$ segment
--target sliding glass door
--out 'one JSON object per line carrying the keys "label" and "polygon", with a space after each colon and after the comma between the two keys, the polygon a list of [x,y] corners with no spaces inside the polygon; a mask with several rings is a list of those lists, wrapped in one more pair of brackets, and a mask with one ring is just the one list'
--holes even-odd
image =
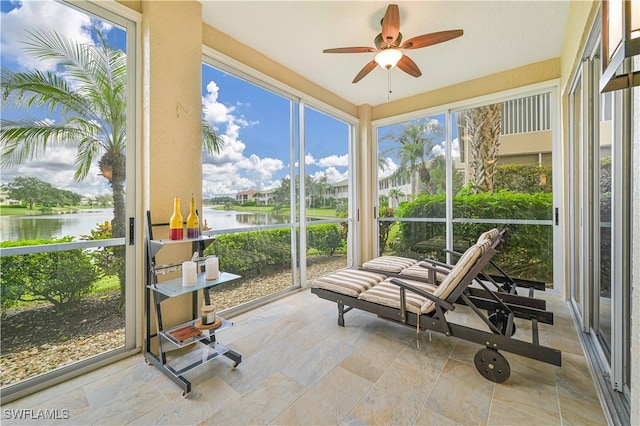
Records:
{"label": "sliding glass door", "polygon": [[2,2],[2,24],[12,31],[3,31],[2,68],[3,91],[2,116],[2,195],[0,204],[2,320],[1,371],[2,398],[12,398],[113,359],[135,349],[136,289],[136,270],[135,211],[136,23],[117,15],[118,7],[106,9],[93,3],[78,1],[72,5],[60,2]]}
{"label": "sliding glass door", "polygon": [[475,242],[482,232],[495,227],[510,230],[509,243],[499,255],[499,262],[504,270],[515,276],[544,282],[549,289],[554,287],[556,266],[554,249],[558,231],[554,206],[554,149],[557,139],[557,92],[552,88],[529,94],[509,97],[471,107],[430,114],[400,123],[386,123],[377,127],[378,157],[378,210],[379,254],[392,254],[417,258],[436,258],[447,261],[444,249],[463,251]]}

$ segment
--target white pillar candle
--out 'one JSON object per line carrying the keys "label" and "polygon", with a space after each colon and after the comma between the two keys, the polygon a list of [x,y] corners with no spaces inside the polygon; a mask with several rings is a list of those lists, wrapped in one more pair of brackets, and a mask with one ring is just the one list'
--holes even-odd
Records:
{"label": "white pillar candle", "polygon": [[217,280],[219,276],[219,259],[215,256],[211,256],[206,258],[205,263],[205,274],[206,280]]}
{"label": "white pillar candle", "polygon": [[182,285],[185,286],[193,285],[197,283],[197,266],[196,262],[190,261],[186,261],[182,263]]}

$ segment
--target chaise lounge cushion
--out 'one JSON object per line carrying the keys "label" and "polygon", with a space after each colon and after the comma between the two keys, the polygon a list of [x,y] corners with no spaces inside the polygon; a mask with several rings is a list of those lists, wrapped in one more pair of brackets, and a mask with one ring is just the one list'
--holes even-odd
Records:
{"label": "chaise lounge cushion", "polygon": [[317,279],[312,282],[312,286],[358,298],[359,294],[371,288],[388,277],[381,274],[365,271],[353,269],[346,269],[322,277]]}
{"label": "chaise lounge cushion", "polygon": [[498,236],[500,232],[497,228],[494,228],[490,230],[485,232],[480,235],[477,241],[478,243],[483,242],[486,240],[492,241]]}
{"label": "chaise lounge cushion", "polygon": [[380,256],[364,263],[363,263],[362,267],[366,269],[389,272],[392,273],[399,273],[406,268],[417,264],[416,260],[409,258],[402,257],[396,256]]}
{"label": "chaise lounge cushion", "polygon": [[[401,276],[405,276],[409,279],[413,277],[418,278],[425,280],[431,280],[431,272],[428,268],[424,267],[419,264],[416,264],[404,269],[400,273]],[[441,282],[445,279],[447,274],[437,272],[435,277],[436,281],[436,284]],[[428,264],[428,261],[423,261],[427,264]]]}
{"label": "chaise lounge cushion", "polygon": [[[390,282],[391,277],[372,288],[360,294],[359,299],[365,300],[374,303],[400,309],[401,305],[400,300],[400,287]],[[427,299],[410,291],[405,291],[406,301],[406,308],[408,311],[419,315],[421,312],[421,307],[426,303]],[[419,281],[407,280],[403,279],[403,281],[414,286],[426,291],[434,293],[437,287],[433,285]]]}
{"label": "chaise lounge cushion", "polygon": [[[436,296],[444,300],[450,295],[469,271],[474,267],[478,260],[487,250],[492,244],[492,240],[484,240],[484,242],[477,243],[467,249],[446,277],[433,293]],[[425,314],[429,313],[435,309],[434,302],[428,300],[421,306],[421,312]]]}

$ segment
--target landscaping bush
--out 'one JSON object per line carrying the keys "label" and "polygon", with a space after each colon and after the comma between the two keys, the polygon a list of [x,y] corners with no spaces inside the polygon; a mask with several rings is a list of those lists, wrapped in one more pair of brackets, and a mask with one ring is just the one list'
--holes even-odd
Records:
{"label": "landscaping bush", "polygon": [[497,191],[506,190],[521,193],[535,193],[539,192],[552,193],[552,167],[548,166],[528,165],[515,164],[498,166],[495,177],[495,187]]}
{"label": "landscaping bush", "polygon": [[217,236],[215,241],[204,253],[208,255],[214,254],[219,257],[220,269],[237,274],[244,274],[251,269],[259,273],[263,267],[268,265],[281,266],[287,266],[291,265],[290,242],[291,234],[288,228],[256,231],[234,234],[226,234]]}
{"label": "landscaping bush", "polygon": [[[453,224],[454,248],[461,252],[475,242],[481,233],[493,227],[508,228],[509,235],[494,259],[508,272],[526,278],[551,282],[553,275],[553,248],[552,227],[545,225],[524,225],[520,224],[496,225],[490,223],[478,223],[458,222]],[[492,219],[552,220],[552,194],[548,193],[522,194],[509,191],[501,191],[496,193],[466,194],[453,196],[453,207],[454,217],[458,219]],[[444,249],[446,229],[443,223],[400,222],[398,248],[399,252],[436,251],[439,245]],[[397,217],[420,218],[436,218],[445,217],[445,195],[427,195],[421,194],[413,201],[402,204],[398,209]]]}
{"label": "landscaping bush", "polygon": [[[221,270],[243,275],[250,271],[260,272],[266,265],[281,268],[291,267],[291,233],[289,227],[270,230],[262,230],[233,234],[225,234],[217,236],[213,244],[205,250],[205,255],[218,255]],[[308,225],[308,235],[307,242],[309,249],[317,250],[321,254],[332,256],[337,251],[346,249],[346,235],[342,232],[339,224]]]}
{"label": "landscaping bush", "polygon": [[333,256],[335,252],[346,248],[346,240],[338,225],[332,223],[328,224],[309,225],[307,228],[307,246],[311,249],[315,249],[321,254]]}
{"label": "landscaping bush", "polygon": [[[21,301],[25,302],[48,301],[58,308],[64,309],[76,303],[89,294],[95,282],[99,279],[99,275],[88,254],[83,249],[74,249],[61,251],[37,253],[24,255],[8,256],[0,258],[0,286],[2,298],[1,304],[3,313],[10,307],[14,306]],[[18,242],[4,242],[0,244],[3,248],[16,246],[49,244],[71,242],[73,237],[65,237],[59,239],[22,241]]]}

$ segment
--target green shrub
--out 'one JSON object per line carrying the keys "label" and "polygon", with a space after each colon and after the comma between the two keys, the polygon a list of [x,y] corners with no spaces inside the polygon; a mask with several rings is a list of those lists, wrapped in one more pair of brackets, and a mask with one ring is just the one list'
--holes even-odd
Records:
{"label": "green shrub", "polygon": [[513,165],[498,166],[495,177],[495,187],[497,191],[505,190],[522,193],[535,193],[539,192],[552,193],[552,166],[546,166],[513,164]]}
{"label": "green shrub", "polygon": [[290,240],[291,236],[290,230],[286,228],[279,229],[256,231],[234,234],[226,234],[217,236],[215,242],[206,250],[204,254],[218,256],[220,264],[220,269],[237,274],[243,274],[250,270],[260,272],[262,268],[268,265],[287,266],[291,264],[291,244]]}
{"label": "green shrub", "polygon": [[[99,279],[99,275],[91,261],[90,257],[83,249],[63,250],[65,251],[46,252],[23,255],[7,256],[0,258],[0,285],[2,296],[2,312],[21,301],[29,302],[42,301],[47,301],[59,308],[64,309],[76,303],[89,294],[95,282]],[[71,236],[58,239],[11,242],[3,242],[0,246],[5,247],[61,243],[73,241]]]}
{"label": "green shrub", "polygon": [[346,248],[346,240],[341,230],[339,225],[331,223],[329,224],[308,225],[307,230],[307,246],[318,251],[320,253],[326,255],[333,256],[335,252]]}
{"label": "green shrub", "polygon": [[[453,227],[454,247],[455,251],[463,251],[476,241],[481,233],[493,227],[509,229],[509,235],[494,259],[508,272],[521,277],[551,282],[553,277],[553,230],[551,226],[545,225],[500,224],[484,223],[454,222]],[[453,214],[455,219],[552,220],[552,194],[548,193],[523,194],[506,191],[502,191],[492,194],[488,193],[459,195],[453,197]],[[442,261],[444,257],[441,251],[445,246],[446,229],[443,223],[399,222],[399,238],[397,251],[401,253],[422,252],[430,256],[435,253]],[[445,195],[423,195],[411,202],[403,203],[398,209],[397,217],[418,218],[445,218]]]}

